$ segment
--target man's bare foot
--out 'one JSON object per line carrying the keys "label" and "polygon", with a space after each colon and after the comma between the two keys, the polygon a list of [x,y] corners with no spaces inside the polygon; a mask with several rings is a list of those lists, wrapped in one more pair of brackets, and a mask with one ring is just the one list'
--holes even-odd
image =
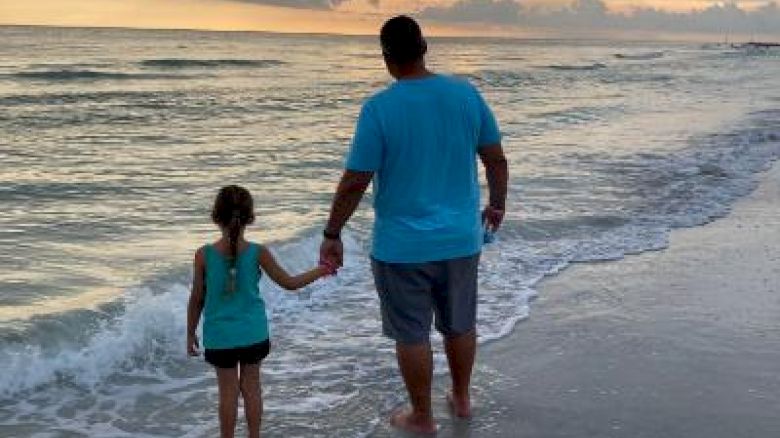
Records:
{"label": "man's bare foot", "polygon": [[470,400],[468,397],[460,399],[456,399],[452,391],[447,391],[447,400],[449,405],[456,417],[467,419],[472,417],[471,406]]}
{"label": "man's bare foot", "polygon": [[425,418],[413,413],[407,409],[399,409],[392,414],[390,418],[390,424],[393,426],[406,432],[421,435],[431,436],[436,435],[438,428],[433,418],[429,417]]}

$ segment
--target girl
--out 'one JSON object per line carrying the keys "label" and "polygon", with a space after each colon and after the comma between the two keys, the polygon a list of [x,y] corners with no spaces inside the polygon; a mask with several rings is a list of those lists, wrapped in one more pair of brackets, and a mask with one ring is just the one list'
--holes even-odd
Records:
{"label": "girl", "polygon": [[220,430],[223,438],[234,436],[239,391],[243,398],[246,418],[250,437],[259,437],[262,408],[260,384],[260,362],[270,353],[269,333],[264,302],[259,292],[260,267],[272,280],[287,290],[297,290],[325,276],[334,274],[336,269],[325,264],[297,276],[290,276],[276,261],[271,253],[261,246],[243,239],[245,227],[254,222],[253,199],[245,188],[233,185],[222,188],[217,195],[211,215],[213,222],[221,229],[222,237],[217,242],[203,246],[195,253],[192,289],[188,307],[187,350],[190,356],[199,356],[199,344],[196,331],[202,311],[204,315],[203,334],[206,361],[215,367],[218,381]]}

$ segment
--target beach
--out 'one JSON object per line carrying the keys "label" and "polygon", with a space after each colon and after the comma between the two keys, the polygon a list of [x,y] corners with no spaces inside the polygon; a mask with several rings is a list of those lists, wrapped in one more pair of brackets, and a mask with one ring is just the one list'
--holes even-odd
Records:
{"label": "beach", "polygon": [[489,435],[470,435],[466,427],[455,428],[451,436],[534,437],[732,437],[768,438],[780,436],[780,243],[780,166],[775,165],[754,193],[736,203],[730,215],[701,227],[672,231],[669,249],[627,257],[615,262],[578,264],[542,283],[529,321],[519,324],[510,337],[483,347],[480,354],[481,373],[504,384],[491,386],[490,394],[481,395],[493,406],[506,406],[501,415],[492,415]]}
{"label": "beach", "polygon": [[[757,244],[771,241],[771,204],[740,199],[752,192],[769,163],[780,158],[780,55],[696,43],[432,38],[428,63],[436,72],[456,76],[478,87],[497,116],[511,170],[506,218],[496,242],[484,248],[480,265],[478,331],[482,350],[475,381],[476,419],[453,430],[444,403],[446,361],[436,340],[437,412],[445,436],[453,433],[486,436],[616,434],[687,435],[687,418],[710,411],[741,419],[743,410],[756,418],[733,425],[767,429],[773,420],[758,418],[768,402],[770,361],[757,354],[778,349],[771,322],[778,305],[761,289],[777,277],[756,271],[774,257]],[[241,184],[253,193],[257,218],[246,237],[265,246],[293,273],[316,266],[322,231],[362,102],[391,83],[375,37],[153,30],[0,26],[0,285],[0,436],[207,437],[217,432],[215,372],[202,360],[185,355],[186,313],[194,250],[220,237],[209,216],[215,193],[224,184]],[[271,327],[272,353],[263,363],[264,435],[305,438],[386,436],[386,414],[405,400],[392,342],[381,335],[379,305],[369,264],[373,218],[370,192],[344,231],[345,265],[338,275],[290,295],[264,276],[260,285]],[[709,283],[739,285],[746,293],[713,293]],[[751,209],[738,234],[725,227],[747,208]],[[641,421],[674,431],[646,429]],[[726,431],[717,420],[706,427]],[[713,408],[716,399],[734,403]]]}

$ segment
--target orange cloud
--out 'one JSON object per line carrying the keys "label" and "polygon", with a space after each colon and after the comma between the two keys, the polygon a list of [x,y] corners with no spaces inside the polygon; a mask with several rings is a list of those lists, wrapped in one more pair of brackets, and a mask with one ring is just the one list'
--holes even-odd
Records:
{"label": "orange cloud", "polygon": [[316,11],[282,8],[219,0],[132,0],[116,1],[94,0],[35,0],[17,1],[0,2],[0,22],[7,24],[33,24],[71,26],[129,27],[150,28],[190,28],[220,30],[251,30],[355,33],[363,33],[376,29],[378,20],[335,11]]}

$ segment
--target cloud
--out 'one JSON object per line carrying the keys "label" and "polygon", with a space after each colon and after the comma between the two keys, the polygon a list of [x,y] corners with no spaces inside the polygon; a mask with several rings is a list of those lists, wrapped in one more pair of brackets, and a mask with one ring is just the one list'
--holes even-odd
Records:
{"label": "cloud", "polygon": [[780,33],[780,8],[775,0],[769,0],[752,9],[746,9],[733,2],[723,4],[716,3],[706,7],[686,12],[673,12],[655,8],[645,7],[634,8],[627,12],[612,11],[603,0],[575,0],[566,6],[555,8],[544,8],[536,7],[512,0],[459,0],[448,6],[426,7],[420,13],[421,17],[437,21],[506,24],[514,24],[523,26],[581,30],[595,29],[650,30],[719,33],[731,32],[750,33],[759,32]]}
{"label": "cloud", "polygon": [[[355,0],[233,0],[238,2],[282,7],[302,9],[321,10],[331,10],[337,8],[343,4],[351,2]],[[364,0],[367,4],[375,9],[379,7],[382,0]]]}
{"label": "cloud", "polygon": [[440,21],[457,22],[476,22],[510,24],[517,23],[521,7],[519,4],[512,0],[459,0],[450,6],[430,7],[423,10],[421,14],[422,17]]}
{"label": "cloud", "polygon": [[[273,6],[304,9],[322,10],[333,9],[348,0],[238,0],[244,3],[249,3]],[[379,0],[370,0],[373,1],[379,2]]]}

